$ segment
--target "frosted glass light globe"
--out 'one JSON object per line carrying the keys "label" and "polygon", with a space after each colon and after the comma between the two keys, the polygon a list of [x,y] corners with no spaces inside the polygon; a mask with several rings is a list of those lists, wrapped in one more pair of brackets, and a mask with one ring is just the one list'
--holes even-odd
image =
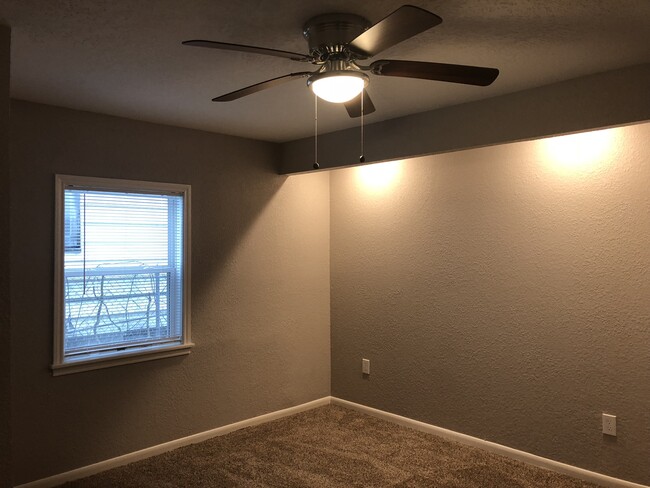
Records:
{"label": "frosted glass light globe", "polygon": [[326,76],[315,79],[310,84],[312,91],[321,99],[334,103],[343,103],[353,99],[361,93],[367,81],[365,77],[345,74],[340,75]]}

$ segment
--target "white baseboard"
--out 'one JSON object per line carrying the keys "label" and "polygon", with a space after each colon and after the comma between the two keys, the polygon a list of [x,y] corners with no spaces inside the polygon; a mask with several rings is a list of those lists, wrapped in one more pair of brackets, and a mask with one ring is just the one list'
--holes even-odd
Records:
{"label": "white baseboard", "polygon": [[533,465],[607,487],[616,488],[650,488],[649,486],[626,481],[556,461],[481,439],[359,404],[334,397],[328,396],[303,404],[259,416],[168,442],[45,478],[16,486],[15,488],[50,488],[64,483],[96,474],[120,466],[144,459],[188,445],[200,442],[244,428],[254,426],[322,406],[333,404],[349,408],[394,423],[482,449]]}
{"label": "white baseboard", "polygon": [[650,488],[647,486],[623,480],[573,466],[522,451],[481,439],[394,414],[331,396],[331,403],[352,409],[385,420],[420,431],[437,435],[444,438],[475,447],[536,466],[567,475],[607,487],[618,488]]}
{"label": "white baseboard", "polygon": [[259,416],[192,435],[154,446],[110,459],[69,471],[52,476],[16,486],[15,488],[50,488],[71,481],[89,476],[120,466],[161,454],[181,447],[200,442],[244,428],[257,425],[322,406],[329,405],[332,397],[323,397],[323,398],[299,405]]}

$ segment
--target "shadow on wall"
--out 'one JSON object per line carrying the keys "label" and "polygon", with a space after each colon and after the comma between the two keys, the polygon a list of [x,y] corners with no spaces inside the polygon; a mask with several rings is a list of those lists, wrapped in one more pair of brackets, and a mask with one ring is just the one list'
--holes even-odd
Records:
{"label": "shadow on wall", "polygon": [[216,386],[207,387],[209,377],[218,369],[214,358],[198,358],[193,355],[52,378],[49,369],[52,351],[54,174],[63,174],[192,184],[192,258],[193,330],[202,334],[206,343],[215,342],[212,319],[201,310],[219,298],[214,287],[228,287],[220,281],[243,237],[287,179],[276,174],[277,148],[272,144],[12,100],[10,161],[12,166],[12,268],[11,272],[13,321],[12,358],[14,484],[37,479],[197,432],[225,423],[219,408],[234,415],[261,408],[253,404],[238,412],[225,400],[222,407],[214,408],[219,396]]}

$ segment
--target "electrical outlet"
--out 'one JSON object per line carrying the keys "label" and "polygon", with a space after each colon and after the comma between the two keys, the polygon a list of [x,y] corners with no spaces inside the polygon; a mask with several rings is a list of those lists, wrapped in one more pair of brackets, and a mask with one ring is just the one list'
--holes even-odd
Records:
{"label": "electrical outlet", "polygon": [[370,373],[370,360],[368,359],[362,359],[362,374],[369,375]]}
{"label": "electrical outlet", "polygon": [[603,413],[602,416],[602,433],[606,435],[615,436],[617,435],[616,430],[616,417],[617,416]]}

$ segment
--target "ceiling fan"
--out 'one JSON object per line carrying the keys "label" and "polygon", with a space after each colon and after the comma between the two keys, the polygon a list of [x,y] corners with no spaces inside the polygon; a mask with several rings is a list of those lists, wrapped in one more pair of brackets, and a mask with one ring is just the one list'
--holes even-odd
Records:
{"label": "ceiling fan", "polygon": [[336,103],[344,103],[350,117],[359,117],[362,112],[366,115],[376,110],[365,89],[369,82],[367,72],[373,75],[414,78],[482,86],[490,85],[499,75],[498,69],[491,68],[428,62],[397,60],[378,60],[366,65],[358,63],[378,54],[388,48],[441,23],[441,17],[418,7],[405,4],[374,25],[362,17],[351,14],[323,14],[307,20],[302,33],[308,42],[309,54],[303,54],[266,48],[204,40],[186,40],[183,45],[239,51],[274,56],[312,64],[319,68],[314,71],[296,72],[264,81],[211,99],[217,102],[228,102],[279,85],[297,78],[307,78],[307,84],[319,98]]}

